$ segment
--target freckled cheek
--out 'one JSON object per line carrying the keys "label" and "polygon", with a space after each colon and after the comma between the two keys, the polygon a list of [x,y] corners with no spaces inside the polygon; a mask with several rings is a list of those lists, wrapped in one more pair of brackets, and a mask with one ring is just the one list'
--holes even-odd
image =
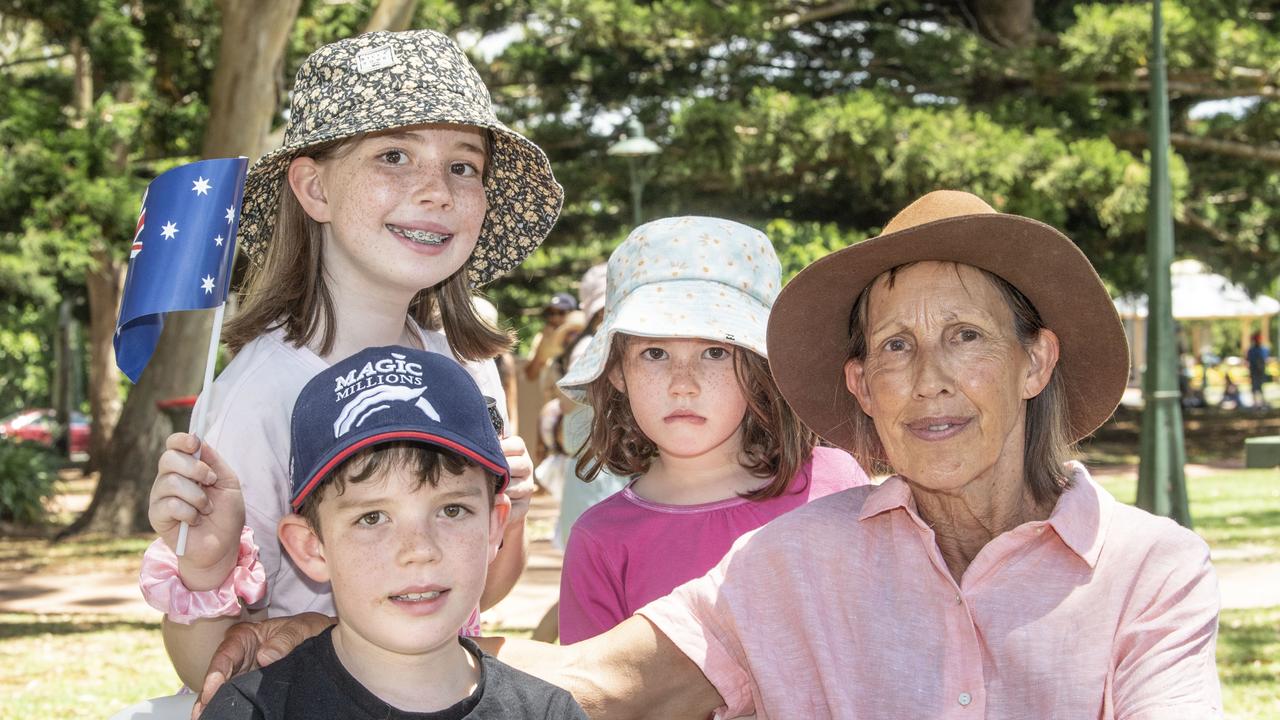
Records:
{"label": "freckled cheek", "polygon": [[392,555],[393,549],[387,548],[379,553],[351,546],[346,548],[337,555],[327,555],[332,575],[332,581],[345,588],[356,589],[377,587],[376,579],[390,579],[395,565]]}
{"label": "freckled cheek", "polygon": [[459,211],[473,224],[478,227],[482,224],[488,208],[487,199],[482,187],[466,186],[454,189],[454,195]]}

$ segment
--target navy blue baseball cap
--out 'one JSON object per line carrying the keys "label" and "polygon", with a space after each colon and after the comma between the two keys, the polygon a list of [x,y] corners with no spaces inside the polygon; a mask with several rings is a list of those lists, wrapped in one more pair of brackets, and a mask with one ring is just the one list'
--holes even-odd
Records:
{"label": "navy blue baseball cap", "polygon": [[302,390],[294,406],[291,428],[291,506],[295,511],[332,470],[357,452],[374,445],[397,441],[417,442],[454,453],[473,461],[497,477],[496,492],[504,491],[509,481],[509,469],[483,395],[470,375],[453,359],[441,354],[397,346],[364,349],[314,376]]}
{"label": "navy blue baseball cap", "polygon": [[558,310],[566,312],[570,312],[577,309],[577,301],[573,296],[567,293],[557,293],[546,304],[544,310]]}

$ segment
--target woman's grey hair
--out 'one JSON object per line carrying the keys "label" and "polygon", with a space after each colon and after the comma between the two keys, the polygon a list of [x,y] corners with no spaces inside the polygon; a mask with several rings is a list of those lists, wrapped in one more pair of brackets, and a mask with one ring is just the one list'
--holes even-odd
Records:
{"label": "woman's grey hair", "polygon": [[[1068,401],[1059,368],[1055,367],[1047,385],[1039,394],[1027,401],[1024,449],[1024,476],[1037,504],[1052,504],[1072,483],[1064,468],[1064,463],[1070,458],[1074,444],[1070,438]],[[1023,347],[1029,347],[1046,327],[1038,311],[1026,296],[1002,277],[976,267],[1000,293],[1011,311],[1016,336]],[[867,467],[875,472],[893,471],[871,417],[859,408],[851,419],[854,430],[853,454]],[[881,278],[886,278],[887,286],[892,289],[897,273],[915,263],[907,263],[890,269],[876,278],[864,288],[855,301],[850,320],[849,359],[865,360],[868,351],[866,335],[869,296],[872,289]]]}

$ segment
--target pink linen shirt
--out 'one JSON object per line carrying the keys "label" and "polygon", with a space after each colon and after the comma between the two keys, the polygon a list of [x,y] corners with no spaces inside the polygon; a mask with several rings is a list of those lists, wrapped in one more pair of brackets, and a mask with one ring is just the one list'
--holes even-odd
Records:
{"label": "pink linen shirt", "polygon": [[864,471],[848,453],[840,449],[819,447],[800,469],[783,495],[758,502],[739,498],[688,506],[671,505],[649,501],[633,493],[629,485],[586,511],[573,526],[563,563],[559,611],[560,639],[563,645],[594,637],[614,627],[649,602],[663,596],[682,583],[705,574],[724,556],[737,538],[810,501],[870,482]]}
{"label": "pink linen shirt", "polygon": [[1161,720],[1222,717],[1215,657],[1219,595],[1206,544],[1198,536],[1168,520],[1119,503],[1073,462],[1074,487],[1063,493],[1048,521],[1026,523],[993,539],[976,556],[957,585],[948,570],[931,530],[920,518],[907,483],[894,476],[879,486],[858,487],[811,503],[740,539],[719,566],[639,610],[702,669],[725,701],[717,718],[757,713],[758,718],[912,718],[1028,720],[1082,718]]}

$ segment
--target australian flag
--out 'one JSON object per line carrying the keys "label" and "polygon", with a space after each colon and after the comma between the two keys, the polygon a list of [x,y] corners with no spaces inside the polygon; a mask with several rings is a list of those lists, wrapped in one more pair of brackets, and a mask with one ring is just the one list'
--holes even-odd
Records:
{"label": "australian flag", "polygon": [[117,365],[136,384],[152,355],[162,330],[164,314],[173,311],[207,309],[223,304],[228,295],[236,235],[248,161],[243,157],[199,161],[174,168],[153,179],[144,196],[130,252],[130,259],[114,341]]}

